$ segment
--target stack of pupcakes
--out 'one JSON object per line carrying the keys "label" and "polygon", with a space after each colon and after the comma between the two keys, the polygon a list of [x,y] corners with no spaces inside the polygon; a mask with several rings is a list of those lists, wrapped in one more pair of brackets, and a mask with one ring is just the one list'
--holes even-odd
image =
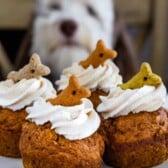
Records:
{"label": "stack of pupcakes", "polygon": [[47,75],[50,71],[46,66],[42,65],[37,55],[33,55],[29,63],[18,72],[13,72],[8,75],[8,80],[0,83],[0,129],[0,155],[17,157],[22,156],[24,168],[101,168],[103,160],[107,164],[116,168],[134,168],[151,167],[159,164],[168,159],[168,111],[162,107],[166,98],[166,89],[160,77],[152,72],[150,65],[147,62],[142,64],[139,72],[126,83],[122,83],[122,78],[117,67],[111,60],[117,56],[116,51],[107,48],[102,40],[99,40],[94,51],[89,55],[87,59],[73,65],[63,71],[60,80],[56,81],[58,88],[58,95],[50,82],[41,76]]}

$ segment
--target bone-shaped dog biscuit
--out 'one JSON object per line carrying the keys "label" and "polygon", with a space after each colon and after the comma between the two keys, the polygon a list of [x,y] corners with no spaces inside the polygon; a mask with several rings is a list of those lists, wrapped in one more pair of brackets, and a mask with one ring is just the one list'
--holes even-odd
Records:
{"label": "bone-shaped dog biscuit", "polygon": [[7,79],[11,79],[15,82],[20,81],[22,79],[27,79],[36,78],[41,76],[45,76],[49,74],[50,74],[50,69],[46,66],[42,64],[41,63],[40,58],[37,54],[33,54],[30,59],[29,63],[23,67],[23,68],[18,71],[13,71],[8,74]]}
{"label": "bone-shaped dog biscuit", "polygon": [[75,76],[71,76],[69,80],[69,84],[66,89],[61,92],[57,97],[53,99],[52,99],[47,100],[52,104],[55,105],[72,106],[77,105],[81,103],[81,99],[83,98],[90,97],[91,93],[90,90],[89,90],[85,88],[80,86],[79,82]]}
{"label": "bone-shaped dog biscuit", "polygon": [[99,66],[100,65],[101,65],[108,59],[113,59],[117,57],[117,52],[113,50],[106,48],[106,47],[103,41],[101,40],[100,39],[97,43],[96,48],[90,55],[86,60],[80,62],[80,65],[85,68],[86,68],[90,65],[91,65],[95,68]]}
{"label": "bone-shaped dog biscuit", "polygon": [[127,82],[123,84],[119,85],[122,89],[126,90],[127,89],[134,89],[143,87],[145,85],[149,85],[157,87],[157,86],[161,84],[162,81],[160,77],[152,72],[150,65],[147,63],[146,62],[142,63],[142,64],[139,72]]}

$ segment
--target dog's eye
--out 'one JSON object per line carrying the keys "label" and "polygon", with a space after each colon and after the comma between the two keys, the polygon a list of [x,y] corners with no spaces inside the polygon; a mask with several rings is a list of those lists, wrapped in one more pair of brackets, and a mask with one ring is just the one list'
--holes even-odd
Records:
{"label": "dog's eye", "polygon": [[97,17],[97,13],[96,12],[91,6],[87,6],[87,10],[90,15],[96,17]]}
{"label": "dog's eye", "polygon": [[54,10],[60,10],[61,9],[61,5],[59,4],[50,4],[49,9]]}

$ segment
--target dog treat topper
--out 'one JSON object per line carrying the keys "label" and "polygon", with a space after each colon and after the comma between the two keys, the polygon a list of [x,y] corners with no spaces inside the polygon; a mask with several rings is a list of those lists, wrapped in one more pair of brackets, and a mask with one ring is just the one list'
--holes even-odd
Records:
{"label": "dog treat topper", "polygon": [[100,39],[97,43],[96,48],[90,55],[86,60],[80,62],[80,65],[85,68],[86,68],[90,65],[91,65],[95,68],[99,66],[100,65],[101,65],[108,59],[113,59],[117,56],[117,52],[113,50],[106,48],[106,47],[103,41],[101,40]]}
{"label": "dog treat topper", "polygon": [[7,79],[11,79],[15,82],[20,81],[20,80],[25,78],[26,79],[36,78],[41,76],[45,76],[49,74],[50,74],[50,69],[46,66],[42,64],[41,63],[40,58],[37,54],[33,54],[30,59],[29,63],[23,67],[23,68],[18,71],[13,71],[8,74]]}
{"label": "dog treat topper", "polygon": [[145,85],[149,85],[154,86],[156,87],[160,85],[162,81],[160,77],[152,72],[150,65],[147,63],[142,63],[140,70],[134,77],[127,82],[123,84],[119,85],[122,89],[126,90],[127,89],[134,89],[143,87]]}
{"label": "dog treat topper", "polygon": [[69,84],[67,88],[60,93],[56,98],[47,100],[52,104],[54,105],[58,105],[69,106],[77,105],[81,103],[81,98],[85,98],[90,96],[91,94],[91,92],[87,89],[83,87],[81,87],[76,77],[75,76],[71,76],[69,80]]}

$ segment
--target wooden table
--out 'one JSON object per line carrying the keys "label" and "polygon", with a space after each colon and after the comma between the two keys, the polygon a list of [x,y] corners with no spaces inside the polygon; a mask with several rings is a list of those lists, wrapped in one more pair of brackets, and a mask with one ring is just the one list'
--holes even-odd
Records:
{"label": "wooden table", "polygon": [[0,28],[7,29],[25,29],[27,26],[29,19],[30,19],[34,4],[35,0],[0,0]]}

